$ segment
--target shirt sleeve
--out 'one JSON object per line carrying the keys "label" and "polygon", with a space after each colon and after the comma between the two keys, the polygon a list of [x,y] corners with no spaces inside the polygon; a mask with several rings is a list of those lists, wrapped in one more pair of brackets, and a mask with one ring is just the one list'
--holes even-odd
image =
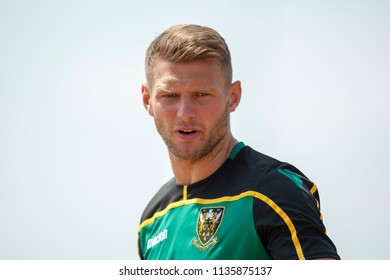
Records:
{"label": "shirt sleeve", "polygon": [[275,170],[263,184],[260,189],[262,195],[254,200],[254,220],[257,233],[266,249],[268,250],[273,259],[304,259],[331,258],[340,259],[335,246],[327,235],[320,210],[319,194],[316,185],[309,180],[298,170],[294,166],[286,165]]}

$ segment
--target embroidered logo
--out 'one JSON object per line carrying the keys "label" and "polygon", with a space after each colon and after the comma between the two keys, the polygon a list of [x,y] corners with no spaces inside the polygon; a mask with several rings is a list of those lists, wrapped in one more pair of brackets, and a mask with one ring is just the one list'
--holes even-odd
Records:
{"label": "embroidered logo", "polygon": [[216,235],[218,229],[221,223],[223,218],[225,207],[210,207],[201,209],[200,210],[197,222],[197,237],[194,236],[193,243],[197,248],[201,250],[205,250],[211,247],[217,242],[218,238]]}

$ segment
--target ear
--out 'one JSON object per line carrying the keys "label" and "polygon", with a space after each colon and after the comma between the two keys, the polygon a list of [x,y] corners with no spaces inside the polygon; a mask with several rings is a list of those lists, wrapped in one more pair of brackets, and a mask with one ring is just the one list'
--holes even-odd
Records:
{"label": "ear", "polygon": [[153,115],[153,111],[151,106],[150,103],[151,96],[150,91],[146,83],[143,83],[141,89],[142,94],[142,98],[143,104],[145,108],[152,117]]}
{"label": "ear", "polygon": [[241,83],[240,81],[236,81],[230,85],[229,94],[229,113],[233,112],[238,106],[240,102],[241,98],[241,91],[242,93]]}

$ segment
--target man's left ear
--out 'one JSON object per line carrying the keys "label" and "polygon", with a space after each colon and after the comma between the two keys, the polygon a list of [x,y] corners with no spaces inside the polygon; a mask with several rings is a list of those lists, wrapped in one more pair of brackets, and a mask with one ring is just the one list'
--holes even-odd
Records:
{"label": "man's left ear", "polygon": [[241,83],[240,81],[236,81],[230,85],[230,89],[229,94],[230,94],[229,107],[229,112],[233,112],[238,106],[240,102],[241,98],[241,91],[242,93]]}

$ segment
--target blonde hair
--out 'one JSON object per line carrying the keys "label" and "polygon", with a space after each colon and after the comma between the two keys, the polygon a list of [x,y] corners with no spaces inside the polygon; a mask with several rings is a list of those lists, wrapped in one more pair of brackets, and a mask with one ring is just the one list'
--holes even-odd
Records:
{"label": "blonde hair", "polygon": [[230,85],[232,81],[232,72],[231,57],[229,49],[223,37],[214,30],[208,27],[190,24],[182,24],[180,25],[175,25],[166,30],[154,39],[149,46],[146,52],[145,65],[145,72],[148,85],[151,86],[153,78],[153,69],[157,60],[160,59],[175,63],[184,63],[199,60],[213,60],[219,64],[223,73],[225,74],[226,83]]}

